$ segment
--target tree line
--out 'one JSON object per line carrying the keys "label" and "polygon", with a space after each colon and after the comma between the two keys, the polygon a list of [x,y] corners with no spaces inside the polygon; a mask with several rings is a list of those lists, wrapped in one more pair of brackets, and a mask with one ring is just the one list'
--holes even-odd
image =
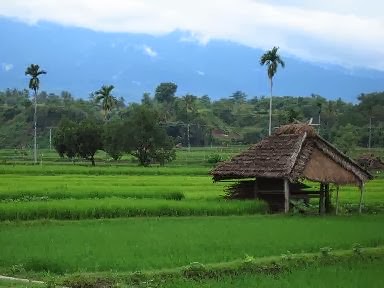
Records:
{"label": "tree line", "polygon": [[[37,120],[37,143],[39,147],[49,147],[49,129],[57,140],[64,129],[65,125],[90,126],[100,129],[92,135],[100,135],[100,140],[98,149],[108,150],[108,154],[116,160],[121,154],[129,153],[142,160],[141,165],[147,165],[154,162],[165,163],[174,157],[173,150],[175,146],[198,146],[254,143],[268,135],[269,121],[269,97],[251,97],[240,90],[222,99],[213,100],[207,95],[199,96],[190,94],[178,95],[176,83],[168,82],[159,84],[153,93],[143,93],[140,103],[126,104],[123,98],[113,96],[113,86],[106,85],[97,90],[87,99],[74,98],[70,92],[64,91],[58,95],[42,91],[36,94]],[[311,117],[319,130],[320,135],[347,153],[355,147],[384,147],[384,91],[358,95],[357,103],[349,103],[340,99],[330,100],[315,94],[303,97],[289,96],[275,97],[272,112],[272,128],[294,121],[308,121]],[[0,92],[0,148],[8,148],[27,149],[33,147],[35,100],[30,98],[27,90],[6,89]],[[75,151],[58,150],[61,155],[72,155],[91,159],[89,152]],[[78,127],[74,137],[80,139],[78,135],[82,130]],[[142,139],[150,139],[151,143],[144,143]],[[158,141],[161,145],[153,148]]]}

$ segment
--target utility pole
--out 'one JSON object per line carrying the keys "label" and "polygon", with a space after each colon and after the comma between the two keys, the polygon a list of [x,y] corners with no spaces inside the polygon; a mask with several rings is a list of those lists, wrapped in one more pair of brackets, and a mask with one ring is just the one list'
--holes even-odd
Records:
{"label": "utility pole", "polygon": [[58,128],[55,126],[51,126],[46,128],[49,128],[49,149],[51,152],[52,148],[52,128]]}

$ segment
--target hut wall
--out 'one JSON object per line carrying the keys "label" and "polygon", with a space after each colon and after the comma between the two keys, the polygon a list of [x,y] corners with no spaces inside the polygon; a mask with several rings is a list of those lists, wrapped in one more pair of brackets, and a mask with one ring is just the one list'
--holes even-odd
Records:
{"label": "hut wall", "polygon": [[360,181],[353,173],[347,170],[323,153],[319,149],[315,148],[312,153],[310,159],[307,163],[305,167],[303,172],[303,176],[310,180],[315,181],[326,183],[347,184],[354,184],[359,185]]}
{"label": "hut wall", "polygon": [[258,188],[259,191],[264,192],[277,192],[284,193],[284,180],[281,178],[267,178],[257,177],[256,180]]}
{"label": "hut wall", "polygon": [[271,212],[280,212],[284,211],[284,179],[280,178],[271,178],[257,177],[256,181],[258,189],[258,198],[263,200],[267,202]]}

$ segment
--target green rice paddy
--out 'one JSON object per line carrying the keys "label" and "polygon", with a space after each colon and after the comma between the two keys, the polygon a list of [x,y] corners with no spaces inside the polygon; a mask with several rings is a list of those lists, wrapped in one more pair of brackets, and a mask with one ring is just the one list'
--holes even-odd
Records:
{"label": "green rice paddy", "polygon": [[349,249],[356,243],[370,247],[384,244],[384,215],[375,216],[321,217],[250,216],[210,217],[191,217],[139,218],[108,220],[64,221],[5,222],[0,224],[0,247],[3,247],[0,256],[0,266],[4,269],[13,265],[22,265],[28,270],[51,269],[59,273],[82,271],[130,271],[169,268],[186,265],[192,262],[211,263],[234,260],[249,255],[257,257],[273,255],[280,255],[289,251],[293,253],[317,251],[322,247],[343,248]]}
{"label": "green rice paddy", "polygon": [[[194,262],[205,264],[229,262],[246,257],[264,257],[303,252],[319,252],[321,248],[350,249],[357,243],[363,247],[384,246],[384,213],[375,207],[384,207],[384,174],[376,174],[376,179],[367,183],[364,196],[364,211],[373,215],[349,215],[348,207],[357,205],[360,196],[357,187],[341,187],[339,197],[341,207],[339,216],[266,215],[267,209],[265,203],[253,200],[227,200],[223,198],[225,188],[229,183],[213,183],[209,173],[212,167],[206,160],[213,153],[221,153],[224,158],[240,151],[232,148],[221,150],[195,149],[191,151],[178,151],[178,161],[166,167],[138,167],[129,158],[115,164],[104,160],[105,155],[99,155],[97,166],[91,168],[87,162],[75,163],[58,159],[55,153],[50,152],[46,154],[42,165],[33,166],[0,150],[4,164],[0,166],[0,274],[13,275],[46,279],[47,275],[59,276],[75,273],[101,273],[110,277],[115,274],[178,268]],[[309,287],[376,287],[383,282],[382,274],[375,268],[384,265],[382,258],[368,261],[306,267],[272,276],[246,274],[194,281],[179,279],[167,281],[156,287]],[[29,285],[0,280],[0,287],[36,287]],[[331,186],[333,201],[335,196]]]}

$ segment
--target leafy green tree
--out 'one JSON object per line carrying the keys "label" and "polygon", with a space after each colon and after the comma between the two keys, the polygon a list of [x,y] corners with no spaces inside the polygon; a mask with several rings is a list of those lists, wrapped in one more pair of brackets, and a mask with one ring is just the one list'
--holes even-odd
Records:
{"label": "leafy green tree", "polygon": [[91,161],[93,167],[95,165],[95,161],[94,157],[97,151],[103,149],[102,138],[102,126],[94,120],[87,119],[79,123],[77,130],[77,154],[82,158]]}
{"label": "leafy green tree", "polygon": [[230,97],[234,102],[239,103],[244,103],[246,100],[247,95],[243,92],[241,91],[237,91],[233,93]]}
{"label": "leafy green tree", "polygon": [[175,83],[169,82],[163,82],[165,83],[160,83],[157,87],[155,91],[155,100],[161,103],[169,103],[173,102],[175,98],[175,94],[177,90],[177,86]]}
{"label": "leafy green tree", "polygon": [[158,103],[160,104],[160,109],[162,113],[161,116],[161,121],[166,122],[170,121],[173,115],[173,110],[175,103],[175,98],[176,100],[175,94],[177,90],[177,85],[174,83],[170,82],[166,82],[164,83],[160,83],[157,87],[155,91],[154,100]]}
{"label": "leafy green tree", "polygon": [[67,156],[69,159],[73,159],[77,153],[77,127],[76,122],[66,119],[62,119],[53,136],[53,145],[55,149],[61,157]]}
{"label": "leafy green tree", "polygon": [[40,66],[36,64],[32,64],[25,70],[25,75],[30,76],[29,85],[29,89],[33,90],[34,94],[34,163],[37,164],[37,100],[38,92],[40,85],[39,75],[47,74],[47,72],[43,70],[40,70]]}
{"label": "leafy green tree", "polygon": [[111,85],[103,85],[101,88],[94,93],[96,103],[100,103],[104,113],[104,120],[107,120],[112,109],[117,106],[118,102],[118,101],[111,93],[115,86]]}
{"label": "leafy green tree", "polygon": [[55,148],[59,155],[63,157],[64,155],[71,159],[76,156],[91,161],[93,167],[95,164],[95,158],[94,160],[95,153],[103,148],[102,143],[102,132],[101,125],[94,120],[88,119],[78,123],[68,120],[62,120],[54,135],[53,142]]}
{"label": "leafy green tree", "polygon": [[116,161],[121,158],[125,150],[125,139],[127,135],[121,135],[124,130],[124,122],[119,119],[119,120],[110,121],[104,124],[104,128],[102,137],[103,147],[104,151]]}
{"label": "leafy green tree", "polygon": [[271,135],[272,131],[272,96],[273,82],[273,78],[277,71],[278,66],[281,65],[284,69],[285,65],[285,64],[277,52],[278,52],[279,47],[274,47],[270,50],[269,50],[262,55],[260,59],[260,65],[267,65],[267,71],[268,77],[270,81],[270,97],[269,118],[269,135]]}
{"label": "leafy green tree", "polygon": [[158,162],[163,165],[165,163],[171,161],[175,158],[174,147],[173,141],[171,139],[166,133],[165,128],[160,125],[159,122],[160,118],[156,110],[146,105],[134,105],[132,108],[124,125],[125,129],[121,132],[126,136],[126,150],[132,155],[137,158],[141,166],[148,166],[154,162]]}
{"label": "leafy green tree", "polygon": [[354,126],[350,124],[345,125],[347,126],[341,127],[339,128],[336,135],[334,143],[338,149],[340,149],[343,153],[348,154],[349,154],[354,151],[354,150],[357,146],[358,139],[358,135],[356,131],[359,130]]}

